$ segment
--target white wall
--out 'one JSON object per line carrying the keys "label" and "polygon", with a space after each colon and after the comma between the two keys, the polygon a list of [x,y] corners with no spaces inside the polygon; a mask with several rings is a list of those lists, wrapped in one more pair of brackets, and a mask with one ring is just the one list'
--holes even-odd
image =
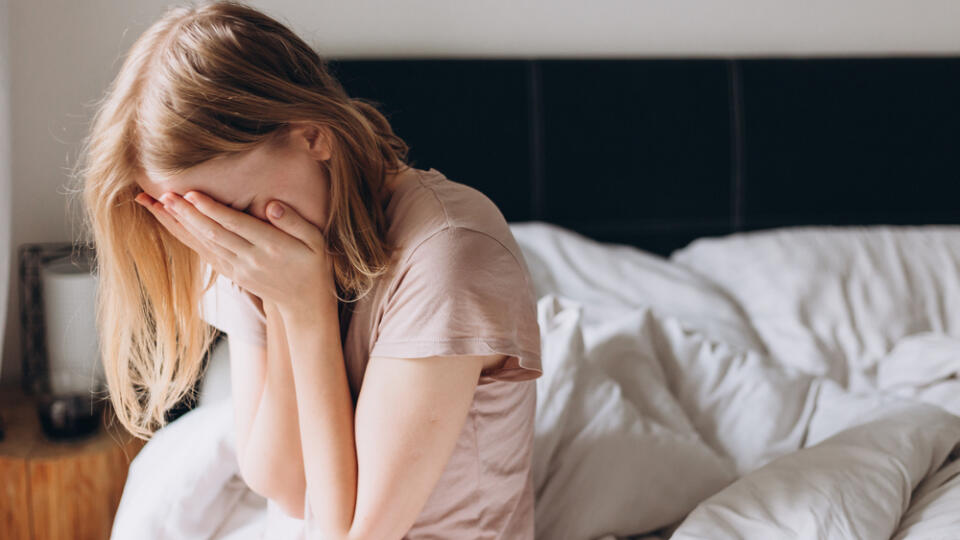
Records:
{"label": "white wall", "polygon": [[[288,23],[324,55],[343,58],[368,56],[507,57],[593,56],[598,57],[699,56],[918,55],[960,54],[960,2],[953,0],[808,0],[804,1],[746,0],[502,0],[444,1],[432,0],[382,1],[265,0],[249,2]],[[13,254],[20,243],[69,240],[76,232],[67,218],[63,185],[92,111],[88,104],[99,97],[119,67],[121,54],[170,2],[163,0],[13,0],[9,5],[9,31],[11,90],[13,238],[7,252]],[[2,381],[20,380],[18,296],[11,293],[3,351]],[[0,127],[7,124],[0,107]]]}
{"label": "white wall", "polygon": [[[7,317],[8,295],[13,259],[11,255],[11,222],[10,217],[12,197],[11,193],[10,132],[10,76],[9,55],[8,22],[9,4],[8,0],[0,0],[0,331],[5,328]],[[3,346],[4,334],[0,332],[0,350]],[[0,363],[0,377],[3,370]]]}

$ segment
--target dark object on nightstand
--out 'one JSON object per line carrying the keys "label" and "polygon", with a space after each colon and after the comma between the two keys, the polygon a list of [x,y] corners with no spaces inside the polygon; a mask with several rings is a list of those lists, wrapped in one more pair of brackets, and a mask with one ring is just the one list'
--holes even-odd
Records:
{"label": "dark object on nightstand", "polygon": [[37,412],[43,432],[52,439],[71,439],[83,437],[91,434],[96,431],[103,410],[104,400],[98,399],[92,399],[91,395],[78,394],[68,395],[57,395],[41,394],[37,396]]}

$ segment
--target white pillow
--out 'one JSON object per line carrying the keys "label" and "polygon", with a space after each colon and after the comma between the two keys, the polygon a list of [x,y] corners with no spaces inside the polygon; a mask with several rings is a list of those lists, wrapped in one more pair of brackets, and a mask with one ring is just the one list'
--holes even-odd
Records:
{"label": "white pillow", "polygon": [[[692,512],[671,537],[676,540],[798,538],[956,538],[956,508],[957,496],[942,489],[938,497],[913,498],[912,493],[930,495],[929,489],[918,487],[925,478],[944,485],[950,477],[934,473],[946,462],[960,438],[960,419],[937,407],[904,400],[894,400],[870,411],[864,410],[855,426],[841,430],[814,445],[781,457],[746,476],[702,503]],[[915,530],[897,531],[905,512],[914,502],[924,511],[908,512],[911,522],[922,522]],[[854,402],[858,397],[837,395],[841,402]]]}
{"label": "white pillow", "polygon": [[879,226],[875,227],[803,227],[744,233],[718,238],[702,238],[673,253],[670,259],[716,282],[743,307],[774,359],[816,375],[825,375],[855,390],[873,387],[871,372],[877,363],[903,336],[932,331],[960,337],[960,226],[897,227]]}
{"label": "white pillow", "polygon": [[532,278],[537,298],[553,293],[582,303],[584,322],[591,323],[608,316],[612,310],[630,310],[648,306],[659,314],[676,317],[691,327],[703,331],[707,336],[740,348],[765,352],[764,346],[740,306],[721,288],[702,276],[661,256],[646,252],[633,246],[599,242],[559,226],[543,222],[510,223],[511,231],[520,246]]}

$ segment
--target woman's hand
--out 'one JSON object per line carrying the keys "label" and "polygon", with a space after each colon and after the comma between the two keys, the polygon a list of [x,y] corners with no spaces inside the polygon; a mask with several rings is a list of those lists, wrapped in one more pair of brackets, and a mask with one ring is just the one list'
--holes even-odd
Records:
{"label": "woman's hand", "polygon": [[[143,192],[135,199],[150,210],[170,233],[193,250],[216,271],[231,279],[239,286],[266,301],[272,302],[282,311],[310,312],[337,305],[331,259],[326,254],[326,240],[321,230],[301,216],[288,205],[272,200],[267,207],[268,223],[224,205],[201,192],[191,191],[182,198],[171,192],[164,193],[159,203]],[[272,212],[277,207],[282,208],[282,215],[276,217]]]}

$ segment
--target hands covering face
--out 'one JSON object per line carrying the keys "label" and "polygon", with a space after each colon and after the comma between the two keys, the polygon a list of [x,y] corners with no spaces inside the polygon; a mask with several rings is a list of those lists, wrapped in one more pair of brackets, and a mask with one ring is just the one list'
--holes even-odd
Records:
{"label": "hands covering face", "polygon": [[[283,311],[293,310],[310,312],[336,305],[337,300],[331,260],[326,253],[326,239],[322,231],[289,206],[274,200],[267,207],[268,223],[225,205],[198,191],[189,191],[182,197],[172,192],[165,192],[158,201],[143,192],[134,199],[148,209],[169,232],[194,251],[215,270],[232,280],[239,286],[266,301],[272,302]],[[273,214],[276,209],[280,210],[280,215]]]}

